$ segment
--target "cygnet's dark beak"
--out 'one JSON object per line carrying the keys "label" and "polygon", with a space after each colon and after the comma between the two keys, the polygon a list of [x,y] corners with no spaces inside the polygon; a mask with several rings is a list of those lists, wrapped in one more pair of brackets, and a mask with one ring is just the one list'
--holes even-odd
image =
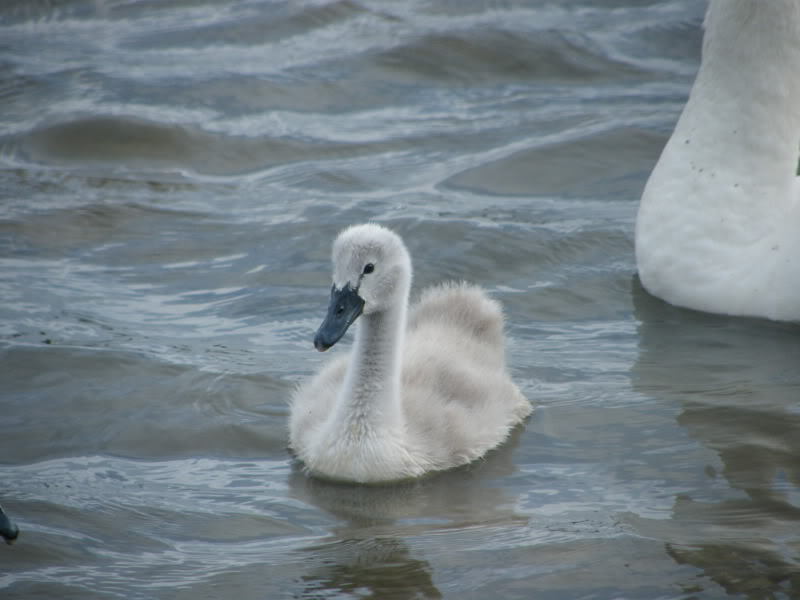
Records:
{"label": "cygnet's dark beak", "polygon": [[8,544],[12,544],[17,539],[19,532],[17,525],[6,515],[0,506],[0,535]]}
{"label": "cygnet's dark beak", "polygon": [[338,290],[333,286],[331,290],[331,298],[329,307],[326,317],[314,337],[314,345],[317,350],[323,352],[330,348],[342,337],[349,327],[362,312],[365,302],[357,293],[357,289],[353,289],[348,282],[342,289]]}

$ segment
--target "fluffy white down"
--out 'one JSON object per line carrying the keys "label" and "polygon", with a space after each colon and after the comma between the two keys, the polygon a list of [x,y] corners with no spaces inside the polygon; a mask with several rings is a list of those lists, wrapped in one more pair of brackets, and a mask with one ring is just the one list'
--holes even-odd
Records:
{"label": "fluffy white down", "polygon": [[649,292],[673,304],[709,312],[792,321],[800,320],[800,188],[797,175],[800,133],[800,0],[712,0],[706,18],[701,66],[683,112],[643,192],[636,227],[636,259],[641,282]]}
{"label": "fluffy white down", "polygon": [[[371,313],[368,300],[363,314],[353,326],[358,328],[354,350],[329,362],[318,374],[298,388],[291,399],[290,447],[312,475],[333,479],[360,482],[385,482],[420,476],[428,472],[446,469],[473,461],[504,441],[512,428],[531,412],[531,405],[511,380],[506,369],[502,312],[498,303],[488,298],[480,288],[466,284],[449,283],[426,290],[405,319],[410,283],[410,260],[407,256],[398,263],[407,265],[408,275],[399,277],[405,284],[378,288],[391,298],[372,298],[386,310]],[[358,255],[365,261],[363,249],[386,243],[392,252],[407,253],[398,236],[383,227],[371,224],[353,227],[342,233],[334,246],[334,273],[342,276],[341,265]],[[371,373],[370,357],[361,352],[359,345],[368,345],[371,334],[382,344],[396,345],[397,359],[381,366],[381,373]],[[398,322],[387,326],[397,333],[381,339],[372,320],[385,320],[385,314],[396,315]],[[354,400],[359,371],[366,372],[368,396],[364,401]],[[376,274],[393,257],[380,254],[387,249],[380,247],[375,264]],[[398,371],[396,380],[390,372],[394,363]]]}

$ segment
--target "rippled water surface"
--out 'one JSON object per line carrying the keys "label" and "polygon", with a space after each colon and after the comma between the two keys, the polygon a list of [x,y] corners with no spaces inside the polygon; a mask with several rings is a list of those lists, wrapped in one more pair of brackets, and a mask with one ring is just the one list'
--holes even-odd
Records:
{"label": "rippled water surface", "polygon": [[[634,277],[633,226],[640,191],[682,107],[698,64],[704,6],[695,0],[408,1],[96,0],[86,1],[5,0],[0,15],[0,500],[22,531],[16,545],[0,547],[0,595],[4,598],[544,598],[800,598],[800,332],[796,326],[710,316],[670,307],[644,293]],[[337,485],[308,479],[286,451],[289,391],[330,357],[315,352],[310,340],[327,307],[330,242],[341,227],[366,220],[382,222],[403,234],[414,258],[416,290],[449,277],[483,284],[506,307],[510,370],[537,409],[509,442],[473,465],[409,483],[380,487]]]}

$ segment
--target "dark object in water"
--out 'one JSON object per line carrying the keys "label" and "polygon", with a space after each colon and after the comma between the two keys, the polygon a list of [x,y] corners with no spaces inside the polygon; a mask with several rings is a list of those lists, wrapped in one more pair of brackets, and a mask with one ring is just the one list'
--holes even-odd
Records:
{"label": "dark object in water", "polygon": [[17,538],[19,534],[19,529],[15,523],[7,516],[0,506],[0,534],[6,542],[8,544],[12,544]]}

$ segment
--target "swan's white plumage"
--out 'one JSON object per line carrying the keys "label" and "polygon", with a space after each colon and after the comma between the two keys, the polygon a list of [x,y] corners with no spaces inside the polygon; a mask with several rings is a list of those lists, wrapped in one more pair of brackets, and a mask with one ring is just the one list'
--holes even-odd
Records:
{"label": "swan's white plumage", "polygon": [[641,281],[648,291],[673,304],[710,312],[784,320],[800,320],[800,187],[797,176],[800,135],[800,2],[796,0],[712,0],[706,17],[702,61],[687,104],[645,188],[636,224],[636,260]]}
{"label": "swan's white plumage", "polygon": [[366,299],[363,314],[358,320],[354,350],[329,362],[317,375],[297,389],[291,400],[290,446],[312,474],[333,479],[363,482],[376,482],[398,480],[466,464],[505,440],[511,429],[529,414],[532,407],[509,377],[505,363],[503,318],[500,306],[474,285],[449,283],[426,290],[405,319],[411,278],[411,262],[401,238],[387,229],[373,224],[354,226],[342,232],[333,246],[334,285],[340,288],[358,277],[367,261],[375,264],[375,273],[361,277],[360,294]]}

